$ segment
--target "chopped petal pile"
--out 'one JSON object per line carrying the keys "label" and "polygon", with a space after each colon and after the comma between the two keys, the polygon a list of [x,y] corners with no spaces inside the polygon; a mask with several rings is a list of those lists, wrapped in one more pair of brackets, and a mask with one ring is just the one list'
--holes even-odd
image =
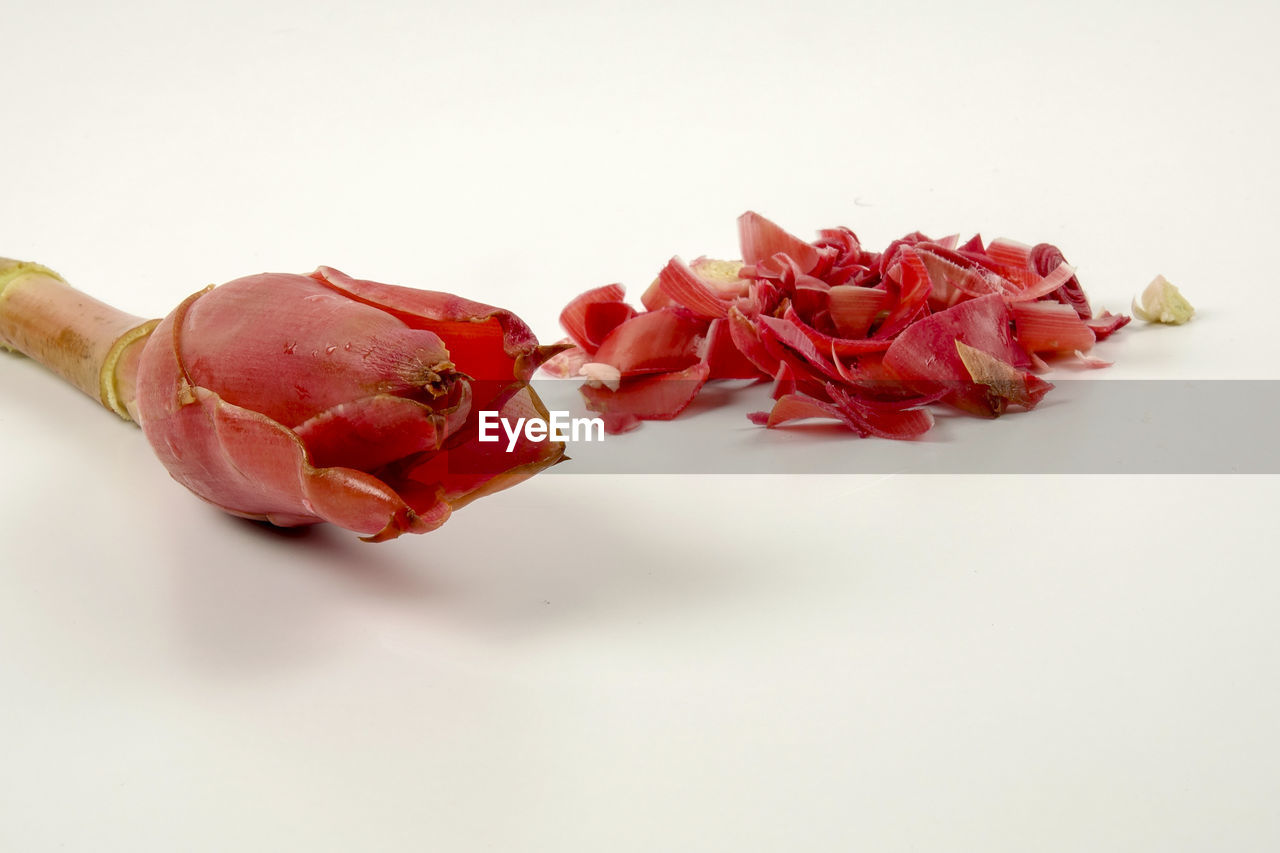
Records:
{"label": "chopped petal pile", "polygon": [[1092,346],[1129,322],[1129,316],[1093,312],[1074,271],[1055,246],[998,239],[986,245],[978,235],[961,244],[957,235],[935,240],[914,231],[879,252],[867,251],[847,228],[824,229],[813,242],[805,242],[755,212],[738,218],[742,261],[671,259],[642,296],[643,311],[626,304],[621,284],[593,288],[572,300],[559,317],[573,345],[543,367],[551,375],[586,377],[582,392],[588,408],[602,417],[609,432],[627,431],[643,420],[672,418],[683,412],[709,379],[770,379],[773,384],[773,409],[748,415],[753,422],[773,428],[798,420],[831,419],[861,436],[909,439],[925,433],[934,423],[927,404],[942,403],[981,417],[997,417],[1011,405],[1031,410],[1053,386],[1037,375],[1054,358],[1070,358],[1092,368],[1109,364],[1089,354]]}

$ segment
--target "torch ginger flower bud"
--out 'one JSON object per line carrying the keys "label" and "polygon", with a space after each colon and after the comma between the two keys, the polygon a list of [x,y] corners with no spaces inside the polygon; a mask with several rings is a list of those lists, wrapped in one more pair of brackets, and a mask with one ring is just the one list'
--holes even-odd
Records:
{"label": "torch ginger flower bud", "polygon": [[[479,442],[478,413],[487,409],[507,418],[548,416],[527,380],[558,347],[540,347],[530,328],[510,312],[450,295],[358,280],[323,266],[311,275],[261,273],[195,293],[159,323],[126,315],[76,292],[45,268],[0,260],[0,344],[32,355],[120,414],[137,422],[172,476],[203,499],[234,515],[290,526],[329,521],[378,541],[439,528],[455,508],[518,482],[565,458],[563,443],[523,438],[513,448]],[[70,355],[49,341],[68,339],[68,328],[89,345]]]}

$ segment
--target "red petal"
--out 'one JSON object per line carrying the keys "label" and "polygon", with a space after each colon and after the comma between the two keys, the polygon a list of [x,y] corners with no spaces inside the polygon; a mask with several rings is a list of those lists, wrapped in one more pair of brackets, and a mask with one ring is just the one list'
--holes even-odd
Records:
{"label": "red petal", "polygon": [[415,396],[431,385],[435,391],[453,381],[453,360],[440,337],[430,331],[410,328],[390,313],[336,293],[306,275],[264,274],[239,279],[199,294],[185,305],[177,346],[180,361],[191,384],[209,389],[231,404],[256,411],[289,428],[341,403],[379,394]]}
{"label": "red petal", "polygon": [[740,351],[733,341],[731,330],[731,318],[711,320],[703,346],[705,353],[703,359],[709,366],[709,379],[751,379],[764,378],[762,371]]}
{"label": "red petal", "polygon": [[665,420],[674,418],[684,410],[696,395],[708,377],[709,367],[701,362],[680,371],[625,379],[617,391],[611,391],[606,388],[585,385],[580,389],[589,409],[610,418],[637,418],[647,420]]}
{"label": "red petal", "polygon": [[684,368],[699,360],[699,344],[706,333],[707,323],[675,308],[666,308],[637,315],[613,330],[596,351],[593,360],[613,365],[625,376],[646,373],[664,372]]}
{"label": "red petal", "polygon": [[777,253],[784,253],[795,262],[800,272],[811,273],[818,265],[821,255],[815,247],[787,232],[768,219],[754,212],[749,211],[738,218],[740,244],[744,262],[750,265],[766,265]]}
{"label": "red petal", "polygon": [[[437,492],[456,509],[478,498],[509,487],[563,460],[565,447],[562,441],[530,441],[522,431],[513,449],[508,452],[508,436],[501,434],[498,441],[480,442],[476,421],[469,421],[467,427],[450,438],[439,452],[417,459],[407,460],[401,472],[404,482],[416,483],[428,493]],[[530,387],[522,386],[486,407],[514,426],[520,418],[550,420],[550,414]]]}
{"label": "red petal", "polygon": [[320,267],[311,276],[333,290],[391,313],[413,328],[428,329],[443,339],[452,360],[459,370],[476,379],[504,380],[514,378],[526,381],[542,362],[559,350],[539,348],[536,336],[521,319],[509,311],[469,300],[452,294],[408,288],[352,278],[330,267]]}
{"label": "red petal", "polygon": [[842,412],[857,425],[860,432],[883,438],[902,440],[916,438],[931,429],[934,423],[933,414],[913,403],[910,407],[900,404],[885,404],[880,402],[863,400],[834,386],[828,386],[827,391]]}
{"label": "red petal", "polygon": [[[306,448],[313,464],[319,467],[343,466],[364,471],[372,471],[413,454],[436,450],[445,439],[449,430],[446,417],[413,400],[384,395],[342,404],[299,425],[294,431]],[[464,421],[466,412],[464,408],[459,421]]]}
{"label": "red petal", "polygon": [[789,364],[784,362],[780,365],[773,384],[771,395],[773,399],[777,400],[786,395],[795,393],[797,389],[797,382],[795,373]]}
{"label": "red petal", "polygon": [[921,319],[903,332],[886,352],[883,363],[891,373],[922,394],[947,387],[946,401],[975,414],[989,417],[999,413],[989,399],[988,389],[976,386],[956,351],[955,342],[961,341],[1013,365],[1025,366],[1030,362],[1014,342],[1010,330],[1012,315],[1002,296],[992,294],[959,303],[953,307]]}
{"label": "red petal", "polygon": [[916,318],[927,310],[927,301],[932,289],[932,282],[921,258],[912,246],[903,246],[899,253],[900,260],[890,270],[889,277],[898,279],[901,289],[898,300],[873,337],[886,339],[896,335]]}
{"label": "red petal", "polygon": [[697,316],[706,319],[724,318],[732,302],[721,297],[705,282],[678,258],[672,258],[659,274],[658,281],[661,292],[672,302],[687,309]]}
{"label": "red petal", "polygon": [[830,356],[821,351],[810,338],[805,335],[798,324],[792,318],[779,318],[762,315],[756,319],[760,326],[763,340],[767,345],[771,339],[783,345],[803,359],[799,364],[793,362],[793,367],[799,367],[804,374],[812,375],[817,373],[828,379],[840,380],[840,376]]}
{"label": "red petal", "polygon": [[882,312],[887,312],[893,296],[883,288],[873,288],[850,285],[840,285],[832,288],[828,293],[828,309],[832,322],[843,339],[865,338],[870,328],[877,320]]}
{"label": "red petal", "polygon": [[1080,319],[1076,310],[1070,305],[1049,301],[1020,302],[1011,306],[1017,343],[1027,352],[1038,352],[1069,353],[1079,350],[1087,351],[1093,347],[1095,334],[1086,323]]}
{"label": "red petal", "polygon": [[637,314],[636,310],[630,305],[620,302],[604,302],[587,305],[584,314],[584,327],[587,343],[593,347],[598,347],[613,330]]}
{"label": "red petal", "polygon": [[891,341],[887,340],[860,338],[849,339],[830,336],[820,332],[804,321],[794,309],[789,307],[784,314],[784,318],[794,324],[799,331],[822,353],[832,353],[834,357],[843,358],[884,351],[890,346]]}
{"label": "red petal", "polygon": [[730,310],[727,320],[732,341],[738,351],[763,374],[767,376],[776,375],[780,362],[780,357],[765,346],[760,332],[755,323],[738,308],[734,307]]}
{"label": "red petal", "polygon": [[1108,311],[1103,311],[1101,315],[1083,320],[1086,324],[1095,333],[1096,339],[1100,341],[1105,339],[1110,335],[1130,322],[1132,317],[1120,314],[1113,314]]}
{"label": "red petal", "polygon": [[1009,267],[1028,268],[1032,247],[1023,243],[1005,238],[996,238],[987,246],[986,253],[995,263]]}
{"label": "red petal", "polygon": [[586,313],[589,306],[599,304],[624,304],[625,289],[622,285],[614,283],[589,290],[576,297],[564,308],[559,317],[560,323],[574,342],[592,353],[600,341],[588,333]]}
{"label": "red petal", "polygon": [[794,392],[780,397],[766,418],[759,418],[760,412],[750,417],[754,421],[772,429],[793,421],[811,419],[835,419],[863,437],[874,435],[894,439],[908,439],[917,437],[930,429],[933,423],[933,417],[925,410],[886,411],[862,408],[846,397],[838,398],[838,402],[830,402]]}
{"label": "red petal", "polygon": [[985,351],[972,347],[957,339],[955,345],[963,365],[973,381],[988,388],[989,404],[994,414],[1002,413],[1006,401],[1029,409],[1033,408],[1054,385],[1028,372],[1020,370]]}

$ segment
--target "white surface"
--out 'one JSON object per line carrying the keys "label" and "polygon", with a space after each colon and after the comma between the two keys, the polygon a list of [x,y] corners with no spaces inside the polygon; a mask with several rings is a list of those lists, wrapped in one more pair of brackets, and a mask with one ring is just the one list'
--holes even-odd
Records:
{"label": "white surface", "polygon": [[[1264,850],[1280,845],[1276,603],[1280,585],[1268,559],[1278,482],[1272,477],[543,477],[468,508],[431,536],[371,547],[336,529],[279,535],[216,514],[167,479],[139,434],[20,358],[0,359],[0,848],[7,850]],[[1118,362],[1103,378],[1276,378],[1270,259],[1275,234],[1277,74],[1269,40],[1280,22],[1273,4],[1077,4],[1055,11],[1024,4],[606,4],[492,4],[468,12],[438,4],[237,3],[209,9],[33,3],[6,6],[0,254],[46,262],[82,288],[139,314],[161,314],[203,285],[266,269],[306,271],[323,262],[364,277],[457,291],[516,309],[549,339],[561,304],[584,288],[620,279],[637,295],[669,255],[732,254],[736,214],[753,207],[801,234],[844,223],[874,246],[912,229],[1055,241],[1076,265],[1095,303],[1119,310],[1158,271],[1180,284],[1202,313],[1187,329],[1122,332],[1104,353]]]}

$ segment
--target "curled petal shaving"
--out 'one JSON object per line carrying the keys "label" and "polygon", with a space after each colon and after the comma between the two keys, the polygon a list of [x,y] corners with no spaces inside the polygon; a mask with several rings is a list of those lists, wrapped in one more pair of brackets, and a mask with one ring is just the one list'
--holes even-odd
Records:
{"label": "curled petal shaving", "polygon": [[856,425],[860,434],[900,440],[915,438],[929,431],[935,423],[932,414],[925,409],[862,399],[830,384],[826,388],[829,396],[843,414]]}
{"label": "curled petal shaving", "polygon": [[709,366],[709,379],[748,379],[765,378],[761,370],[739,350],[732,338],[731,328],[732,318],[711,320],[702,347],[702,358]]}
{"label": "curled petal shaving", "polygon": [[586,306],[584,320],[585,339],[591,348],[597,348],[619,325],[636,316],[637,312],[632,306],[622,302],[601,302]]}
{"label": "curled petal shaving", "polygon": [[353,278],[333,268],[321,266],[312,274],[313,278],[340,293],[388,312],[413,328],[427,329],[442,338],[453,362],[461,372],[478,379],[500,379],[513,378],[526,381],[541,364],[564,347],[540,347],[535,335],[521,319],[509,311],[446,293],[414,289]]}
{"label": "curled petal shaving", "polygon": [[834,419],[862,437],[875,436],[894,439],[913,439],[932,428],[933,418],[927,411],[919,409],[896,411],[886,411],[861,408],[845,397],[834,401],[818,399],[802,393],[793,393],[780,396],[769,413],[753,413],[748,417],[755,423],[775,428],[797,420],[820,419]]}
{"label": "curled petal shaving", "polygon": [[[1052,293],[1052,298],[1073,308],[1081,319],[1088,320],[1092,315],[1092,309],[1077,277],[1073,274],[1068,281]],[[1035,245],[1029,252],[1027,261],[1031,269],[1043,277],[1066,262],[1058,246],[1045,243]]]}
{"label": "curled petal shaving", "polygon": [[[882,339],[852,338],[835,337],[824,334],[805,322],[793,308],[789,307],[784,314],[784,319],[790,322],[822,352],[830,352],[839,357],[843,358],[884,351],[891,345],[891,341]],[[863,288],[853,288],[857,290],[866,290]]]}
{"label": "curled petal shaving", "polygon": [[738,218],[740,245],[744,262],[749,265],[769,266],[775,255],[782,253],[790,257],[796,264],[800,272],[812,274],[823,256],[819,249],[787,232],[773,222],[753,211],[749,211]]}
{"label": "curled petal shaving", "polygon": [[773,384],[771,395],[775,401],[789,394],[794,394],[797,390],[797,382],[794,370],[785,362],[780,365]]}
{"label": "curled petal shaving", "polygon": [[778,354],[765,345],[760,332],[753,320],[736,307],[730,309],[727,321],[732,343],[739,352],[764,375],[769,376],[776,375],[781,360]]}
{"label": "curled petal shaving", "polygon": [[801,369],[804,374],[819,373],[828,379],[839,380],[841,377],[830,357],[812,340],[804,334],[799,324],[790,317],[779,318],[762,315],[757,319],[760,324],[762,339],[767,345],[772,341],[783,345],[802,358],[807,367]]}
{"label": "curled petal shaving", "polygon": [[890,310],[886,318],[874,334],[874,338],[885,339],[895,336],[928,310],[927,302],[932,289],[932,283],[925,265],[916,250],[910,246],[904,246],[899,253],[899,262],[889,269],[888,279],[897,281],[900,288],[897,302]]}
{"label": "curled petal shaving", "polygon": [[725,317],[732,302],[722,297],[681,260],[677,257],[673,257],[659,274],[658,281],[660,290],[669,301],[692,312],[695,316],[706,319],[713,319]]}
{"label": "curled petal shaving", "polygon": [[1105,339],[1119,329],[1131,322],[1131,317],[1121,314],[1113,314],[1109,311],[1105,310],[1095,317],[1091,316],[1084,320],[1085,324],[1094,332],[1096,340],[1100,341]]}
{"label": "curled petal shaving", "polygon": [[887,276],[889,272],[898,261],[901,251],[905,248],[923,243],[928,243],[932,242],[929,237],[918,231],[914,231],[892,242],[883,252],[875,256],[876,263],[881,276]]}
{"label": "curled petal shaving", "polygon": [[892,295],[883,288],[872,288],[853,285],[839,285],[828,291],[828,312],[833,325],[843,340],[864,339],[870,329],[888,309],[892,301]]}
{"label": "curled petal shaving", "polygon": [[1028,266],[1033,247],[1027,244],[1006,238],[996,238],[989,243],[986,249],[987,256],[998,265],[1016,268]]}
{"label": "curled petal shaving", "polygon": [[1012,297],[1011,301],[1025,301],[1043,298],[1060,290],[1076,279],[1075,268],[1063,261],[1055,268],[1042,276],[1032,270],[1027,271],[1020,291]]}
{"label": "curled petal shaving", "polygon": [[594,353],[593,361],[614,365],[624,376],[682,369],[699,360],[699,349],[707,329],[707,322],[679,309],[669,307],[636,315],[613,330]]}
{"label": "curled petal shaving", "polygon": [[[999,293],[1011,296],[1016,290],[1012,283],[990,269],[958,252],[947,251],[932,243],[917,245],[911,253],[920,260],[931,281],[930,299],[937,304],[949,307],[964,298]],[[904,251],[904,258],[909,254]]]}
{"label": "curled petal shaving", "polygon": [[[689,264],[688,268],[709,292],[721,300],[731,301],[747,296],[750,281],[742,276],[744,264],[740,261],[719,260],[701,256]],[[679,295],[681,285],[664,284],[663,276],[659,275],[650,285],[640,299],[647,310],[684,304],[678,299],[672,297],[672,293]]]}
{"label": "curled petal shaving", "polygon": [[770,412],[754,412],[747,415],[753,423],[771,428],[776,428],[789,422],[810,419],[832,419],[842,422],[851,429],[856,429],[833,403],[797,393],[786,393],[777,398]]}
{"label": "curled petal shaving", "polygon": [[1093,347],[1095,334],[1086,321],[1081,320],[1075,308],[1070,305],[1054,301],[1043,300],[1012,304],[1011,309],[1014,320],[1016,340],[1026,352],[1049,353],[1070,353],[1078,350],[1087,351]]}
{"label": "curled petal shaving", "polygon": [[704,362],[700,362],[683,370],[625,379],[615,392],[603,387],[582,386],[581,392],[589,409],[605,417],[606,426],[611,432],[622,431],[635,424],[633,419],[652,420],[669,420],[680,414],[690,403],[707,379],[710,367]]}
{"label": "curled petal shaving", "polygon": [[739,260],[721,260],[700,256],[689,264],[690,269],[717,294],[722,298],[731,300],[746,296],[750,282],[741,275],[745,264]]}
{"label": "curled petal shaving", "polygon": [[589,306],[597,304],[624,304],[625,288],[620,284],[614,283],[586,291],[573,299],[562,311],[559,318],[561,324],[572,340],[583,348],[593,352],[599,341],[592,341],[587,328],[587,310]]}

